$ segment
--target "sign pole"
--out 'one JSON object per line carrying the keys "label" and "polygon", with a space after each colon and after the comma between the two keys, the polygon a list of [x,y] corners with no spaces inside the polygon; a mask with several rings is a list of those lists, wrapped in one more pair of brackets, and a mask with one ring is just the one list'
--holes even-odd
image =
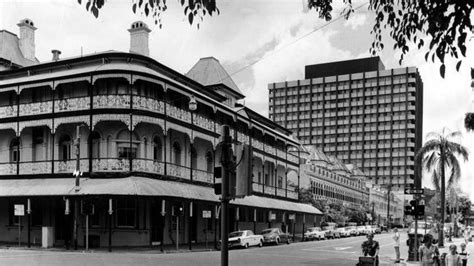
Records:
{"label": "sign pole", "polygon": [[179,215],[177,215],[176,218],[177,218],[176,229],[176,250],[180,249],[179,248]]}
{"label": "sign pole", "polygon": [[88,217],[89,219],[89,214],[86,214],[86,251],[88,251],[89,247],[89,222]]}
{"label": "sign pole", "polygon": [[18,216],[19,220],[18,227],[18,246],[20,246],[21,242],[21,216]]}

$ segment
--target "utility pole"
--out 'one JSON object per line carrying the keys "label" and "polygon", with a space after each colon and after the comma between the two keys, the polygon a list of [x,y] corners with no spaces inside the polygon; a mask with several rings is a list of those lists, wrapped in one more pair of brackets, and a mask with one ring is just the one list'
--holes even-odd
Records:
{"label": "utility pole", "polygon": [[[79,192],[80,188],[80,127],[79,124],[76,128],[76,168],[74,172],[75,178],[75,193]],[[79,208],[78,201],[77,197],[75,197],[74,208],[74,226],[73,230],[74,238],[74,249],[77,250],[78,242],[78,224]]]}
{"label": "utility pole", "polygon": [[390,201],[391,191],[392,181],[390,178],[390,184],[388,186],[387,203],[387,231],[390,230]]}
{"label": "utility pole", "polygon": [[223,138],[222,145],[221,161],[222,167],[222,184],[221,207],[221,239],[222,243],[221,248],[221,266],[228,266],[228,222],[229,186],[229,180],[230,170],[232,166],[232,159],[233,155],[232,148],[232,138],[230,135],[230,129],[228,125],[224,125],[222,128],[222,134]]}

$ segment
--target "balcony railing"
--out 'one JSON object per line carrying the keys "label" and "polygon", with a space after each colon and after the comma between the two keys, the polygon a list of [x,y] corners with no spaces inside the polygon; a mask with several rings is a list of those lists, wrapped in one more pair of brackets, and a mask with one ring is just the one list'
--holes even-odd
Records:
{"label": "balcony railing", "polygon": [[76,98],[70,98],[58,100],[55,103],[54,111],[57,113],[59,112],[74,111],[85,110],[90,109],[90,98],[88,97],[80,97]]}
{"label": "balcony railing", "polygon": [[20,116],[30,115],[34,115],[52,113],[52,101],[44,101],[46,102],[42,102],[28,103],[20,104]]}
{"label": "balcony railing", "polygon": [[13,163],[1,163],[0,166],[0,174],[3,175],[16,175],[17,171],[17,166],[16,162],[11,162]]}
{"label": "balcony railing", "polygon": [[190,180],[190,169],[186,167],[179,165],[171,164],[167,164],[167,174],[168,176],[172,176],[184,179]]}
{"label": "balcony railing", "polygon": [[130,95],[126,94],[123,94],[119,95],[98,95],[93,97],[93,104],[94,108],[130,108]]}
{"label": "balcony railing", "polygon": [[133,96],[133,108],[136,109],[154,112],[164,114],[164,103],[161,101],[156,99],[140,96]]}
{"label": "balcony railing", "polygon": [[26,174],[45,174],[53,172],[51,170],[51,166],[52,167],[51,161],[39,161],[37,162],[21,162],[20,165],[19,170],[19,174],[23,175]]}
{"label": "balcony railing", "polygon": [[171,105],[166,105],[166,111],[168,116],[175,118],[182,121],[190,123],[191,121],[191,114],[190,112],[183,109],[181,109]]}
{"label": "balcony railing", "polygon": [[196,114],[192,114],[193,116],[193,123],[198,126],[207,130],[214,132],[214,121],[211,120],[202,116]]}
{"label": "balcony railing", "polygon": [[13,106],[4,106],[0,107],[0,118],[2,118],[13,117],[17,115],[17,106],[15,105],[11,105]]}
{"label": "balcony railing", "polygon": [[281,188],[277,188],[276,193],[277,191],[276,195],[281,197],[285,197],[286,195],[286,189]]}
{"label": "balcony railing", "polygon": [[162,162],[146,159],[133,159],[132,163],[132,167],[133,171],[143,172],[163,175],[164,173],[164,163]]}
{"label": "balcony railing", "polygon": [[193,169],[192,173],[193,181],[198,181],[212,184],[213,182],[213,174],[212,172],[208,172],[203,170]]}
{"label": "balcony railing", "polygon": [[298,199],[298,193],[295,191],[287,190],[287,198],[296,199]]}
{"label": "balcony railing", "polygon": [[[57,160],[59,161],[54,161],[54,172],[57,173],[70,173],[72,174],[76,169],[76,164],[77,164],[76,160],[69,160],[65,161],[61,160]],[[88,165],[89,160],[87,159],[80,159],[80,169],[78,169],[82,172],[88,172],[89,170],[89,163]]]}
{"label": "balcony railing", "polygon": [[93,159],[92,162],[92,168],[93,172],[118,172],[129,171],[130,169],[130,163],[129,159],[121,158],[105,158],[103,159]]}
{"label": "balcony railing", "polygon": [[253,183],[252,184],[252,188],[254,192],[258,192],[263,193],[263,184]]}

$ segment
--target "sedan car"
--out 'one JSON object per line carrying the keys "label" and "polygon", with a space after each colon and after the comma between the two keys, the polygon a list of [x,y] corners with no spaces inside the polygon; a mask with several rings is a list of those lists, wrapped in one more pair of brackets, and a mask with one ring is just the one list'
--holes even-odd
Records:
{"label": "sedan car", "polygon": [[337,228],[336,230],[339,234],[339,237],[349,237],[351,236],[351,232],[345,228],[343,227],[339,227],[341,228]]}
{"label": "sedan car", "polygon": [[264,240],[262,235],[256,235],[250,230],[241,230],[243,231],[239,231],[231,232],[229,235],[228,244],[230,248],[233,247],[240,247],[247,248],[251,246],[257,246],[261,247],[263,246],[263,242]]}
{"label": "sedan car", "polygon": [[271,243],[277,245],[282,242],[283,243],[291,244],[290,243],[290,235],[280,230],[280,228],[267,228],[269,229],[265,229],[260,233],[262,234],[264,243]]}
{"label": "sedan car", "polygon": [[334,239],[335,237],[334,231],[333,227],[329,226],[324,226],[323,225],[322,230],[325,234],[325,238],[328,239]]}
{"label": "sedan car", "polygon": [[367,233],[366,230],[365,226],[357,226],[356,231],[357,229],[357,234],[360,235],[365,235]]}
{"label": "sedan car", "polygon": [[320,227],[311,227],[307,229],[306,230],[304,234],[304,241],[311,240],[324,240],[325,238],[325,232],[322,231]]}

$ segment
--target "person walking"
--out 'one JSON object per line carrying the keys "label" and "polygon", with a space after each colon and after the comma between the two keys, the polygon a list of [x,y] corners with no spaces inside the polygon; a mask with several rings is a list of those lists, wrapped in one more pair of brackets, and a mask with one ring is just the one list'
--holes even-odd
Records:
{"label": "person walking", "polygon": [[394,247],[396,256],[395,263],[399,263],[400,261],[400,233],[398,232],[398,228],[396,228],[392,231],[394,231],[394,235],[392,237],[394,241]]}
{"label": "person walking", "polygon": [[466,246],[468,244],[471,233],[470,228],[466,227],[465,228],[463,234]]}
{"label": "person walking", "polygon": [[465,266],[467,265],[467,261],[469,256],[469,254],[466,249],[466,245],[465,243],[461,243],[460,246],[461,249],[459,253],[461,260],[463,266]]}
{"label": "person walking", "polygon": [[439,257],[439,251],[437,247],[432,244],[432,238],[431,234],[426,234],[423,239],[424,243],[419,248],[419,253],[418,251],[420,261],[422,266],[432,266],[436,265]]}
{"label": "person walking", "polygon": [[377,266],[379,265],[378,252],[379,254],[379,244],[377,241],[373,240],[374,236],[373,233],[368,233],[367,236],[367,240],[362,243],[362,252],[364,256],[369,256],[374,258],[376,260],[375,261],[374,265]]}
{"label": "person walking", "polygon": [[451,244],[449,247],[449,249],[450,253],[446,256],[445,261],[445,265],[448,266],[461,266],[462,264],[460,256],[456,253],[457,248],[455,244]]}

